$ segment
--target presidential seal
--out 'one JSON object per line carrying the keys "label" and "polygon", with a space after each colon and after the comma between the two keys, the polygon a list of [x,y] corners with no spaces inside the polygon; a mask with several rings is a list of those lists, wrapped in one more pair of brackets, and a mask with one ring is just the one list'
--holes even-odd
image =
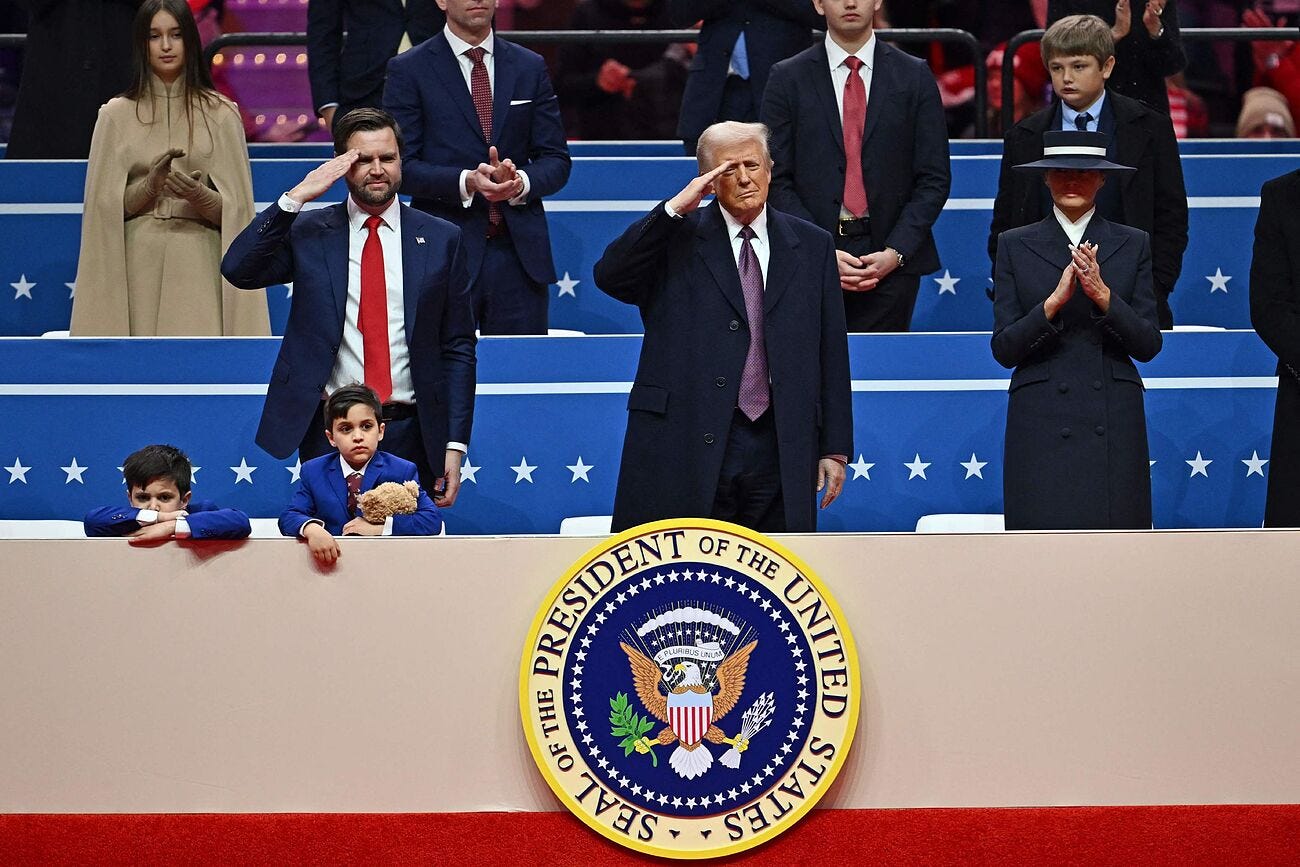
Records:
{"label": "presidential seal", "polygon": [[777,543],[743,527],[704,519],[678,519],[635,527],[593,548],[556,583],[538,611],[523,652],[520,683],[522,724],[537,767],[565,806],[603,836],[642,853],[678,858],[709,858],[754,847],[791,828],[826,792],[845,760],[856,727],[859,705],[858,667],[852,638],[835,601],[806,565]]}

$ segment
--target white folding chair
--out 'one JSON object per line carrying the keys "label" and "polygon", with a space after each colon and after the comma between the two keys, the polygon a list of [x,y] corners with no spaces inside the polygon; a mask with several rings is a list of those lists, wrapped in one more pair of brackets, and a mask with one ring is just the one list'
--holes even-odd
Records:
{"label": "white folding chair", "polygon": [[581,516],[567,517],[562,520],[559,531],[560,535],[567,536],[606,536],[611,534],[612,515],[603,515],[601,516]]}
{"label": "white folding chair", "polygon": [[915,532],[920,533],[984,533],[1005,531],[1004,516],[1000,514],[975,514],[941,513],[921,516],[916,525]]}

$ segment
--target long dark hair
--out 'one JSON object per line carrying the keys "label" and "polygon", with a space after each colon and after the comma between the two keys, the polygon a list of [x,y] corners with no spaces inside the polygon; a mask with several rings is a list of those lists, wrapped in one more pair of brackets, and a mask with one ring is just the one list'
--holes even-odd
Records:
{"label": "long dark hair", "polygon": [[203,61],[203,48],[196,23],[186,0],[143,0],[139,7],[132,26],[132,83],[123,96],[136,102],[136,112],[139,119],[139,103],[147,98],[152,106],[153,92],[150,86],[151,67],[149,57],[150,32],[154,16],[161,11],[172,15],[180,27],[183,49],[183,67],[180,78],[183,100],[192,135],[194,107],[199,104],[210,107],[220,104],[221,98],[214,87],[210,73]]}

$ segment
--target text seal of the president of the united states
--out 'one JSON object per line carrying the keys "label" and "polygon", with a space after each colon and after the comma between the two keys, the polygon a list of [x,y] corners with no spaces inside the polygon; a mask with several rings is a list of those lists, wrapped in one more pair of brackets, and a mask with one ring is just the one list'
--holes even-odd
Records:
{"label": "text seal of the president of the united states", "polygon": [[640,852],[676,858],[704,858],[734,853],[756,846],[787,830],[820,800],[844,763],[857,722],[860,695],[857,656],[844,617],[820,580],[794,554],[758,533],[731,524],[703,519],[672,519],[632,528],[590,550],[557,582],[539,608],[524,649],[521,668],[521,714],[526,737],[540,771],[565,806],[600,834]]}

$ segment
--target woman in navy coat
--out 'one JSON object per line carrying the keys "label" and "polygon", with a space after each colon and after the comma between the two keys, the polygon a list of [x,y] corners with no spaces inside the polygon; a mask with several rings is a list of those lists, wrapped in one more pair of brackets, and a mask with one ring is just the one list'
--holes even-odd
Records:
{"label": "woman in navy coat", "polygon": [[1151,527],[1150,478],[1142,380],[1133,362],[1151,360],[1162,346],[1153,291],[1149,237],[1144,231],[1109,222],[1095,215],[1095,197],[1108,174],[1132,170],[1105,160],[1108,136],[1101,133],[1051,131],[1044,133],[1044,158],[1015,168],[1043,172],[1054,203],[1053,213],[1039,223],[1006,231],[1000,236],[995,269],[995,319],[991,350],[999,363],[1015,370],[1010,382],[1004,465],[1005,524],[1007,529],[1098,529]]}

